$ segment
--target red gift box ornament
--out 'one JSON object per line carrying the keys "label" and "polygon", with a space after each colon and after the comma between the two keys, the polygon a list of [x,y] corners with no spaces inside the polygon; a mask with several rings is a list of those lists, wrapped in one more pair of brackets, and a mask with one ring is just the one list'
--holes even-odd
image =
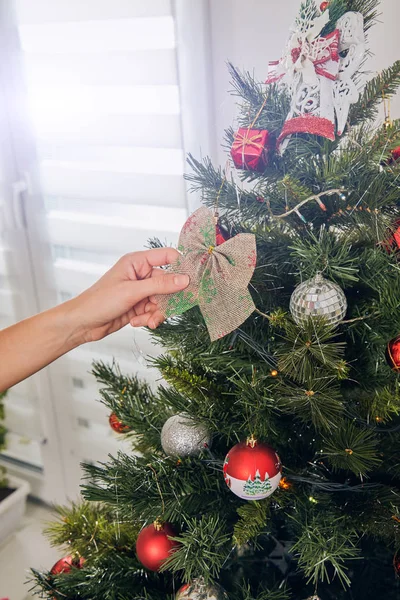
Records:
{"label": "red gift box ornament", "polygon": [[262,171],[267,164],[268,156],[268,146],[270,134],[267,130],[263,130],[248,128],[239,128],[234,139],[231,150],[231,155],[236,168],[254,171]]}

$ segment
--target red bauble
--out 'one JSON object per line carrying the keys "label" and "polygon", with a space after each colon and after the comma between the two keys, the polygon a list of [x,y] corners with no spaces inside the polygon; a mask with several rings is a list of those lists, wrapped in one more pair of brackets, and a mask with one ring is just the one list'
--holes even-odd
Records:
{"label": "red bauble", "polygon": [[400,372],[400,334],[393,339],[388,342],[386,349],[386,354],[385,352],[386,359],[390,367],[396,372]]}
{"label": "red bauble", "polygon": [[393,559],[393,564],[396,576],[400,578],[400,555],[398,554],[396,554]]}
{"label": "red bauble", "polygon": [[389,253],[398,252],[400,249],[400,219],[397,219],[393,224],[387,231],[385,237],[379,245]]}
{"label": "red bauble", "polygon": [[231,155],[236,168],[254,171],[263,171],[268,161],[268,152],[271,147],[270,133],[266,130],[262,130],[246,128],[239,128],[234,139],[231,150]]}
{"label": "red bauble", "polygon": [[381,162],[382,167],[383,166],[389,166],[397,162],[400,158],[400,146],[391,150],[391,155],[385,160]]}
{"label": "red bauble", "polygon": [[325,1],[320,4],[320,11],[323,12],[329,7],[330,2],[326,1]]}
{"label": "red bauble", "polygon": [[111,413],[110,417],[109,418],[109,423],[111,427],[115,432],[120,433],[124,433],[128,431],[129,427],[123,424],[118,418],[115,413]]}
{"label": "red bauble", "polygon": [[219,246],[225,242],[228,238],[226,235],[226,237],[218,225],[216,225],[216,245]]}
{"label": "red bauble", "polygon": [[400,146],[391,151],[393,161],[397,161],[400,157]]}
{"label": "red bauble", "polygon": [[50,572],[53,575],[57,575],[63,573],[69,573],[73,567],[80,569],[84,566],[85,560],[83,557],[76,558],[69,555],[63,558],[62,558],[55,563],[52,568]]}
{"label": "red bauble", "polygon": [[281,476],[281,463],[279,457],[276,453],[273,448],[263,442],[259,442],[251,438],[250,440],[236,444],[228,453],[225,459],[223,469],[225,481],[232,492],[243,499],[250,500],[257,500],[268,497],[277,489]]}
{"label": "red bauble", "polygon": [[158,571],[162,565],[179,546],[179,543],[170,539],[170,537],[175,537],[177,533],[173,526],[169,523],[159,524],[157,522],[144,528],[139,534],[136,544],[136,549],[138,560],[148,569],[154,571]]}
{"label": "red bauble", "polygon": [[396,251],[400,249],[400,222],[398,221],[397,221],[395,230],[392,233],[392,248],[396,250]]}

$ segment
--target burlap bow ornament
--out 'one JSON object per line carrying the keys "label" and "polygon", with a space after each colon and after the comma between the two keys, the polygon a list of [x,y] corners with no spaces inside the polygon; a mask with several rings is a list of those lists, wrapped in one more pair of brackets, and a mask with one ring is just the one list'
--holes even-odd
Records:
{"label": "burlap bow ornament", "polygon": [[175,294],[157,296],[158,308],[167,317],[182,314],[196,305],[200,307],[212,341],[225,336],[241,325],[255,309],[251,296],[247,288],[256,264],[256,249],[255,236],[251,234],[239,234],[220,245],[216,246],[216,230],[214,217],[211,211],[203,207],[194,212],[185,223],[180,234],[178,250],[183,254],[169,269],[173,272],[190,275],[190,284],[186,289]]}

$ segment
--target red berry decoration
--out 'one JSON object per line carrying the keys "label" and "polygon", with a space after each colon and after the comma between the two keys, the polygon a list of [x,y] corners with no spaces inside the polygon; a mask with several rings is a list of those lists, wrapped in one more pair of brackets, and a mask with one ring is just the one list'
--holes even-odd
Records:
{"label": "red berry decoration", "polygon": [[124,433],[129,430],[129,427],[123,424],[118,418],[115,413],[111,413],[110,417],[109,418],[109,423],[111,427],[115,432],[120,433]]}
{"label": "red berry decoration", "polygon": [[281,463],[279,457],[273,449],[265,443],[257,441],[252,437],[245,441],[241,442],[235,445],[228,453],[225,459],[223,470],[225,481],[231,491],[241,498],[247,500],[257,500],[265,498],[271,495],[278,487],[281,477]]}
{"label": "red berry decoration", "polygon": [[52,568],[50,572],[52,575],[56,575],[64,573],[70,573],[73,567],[80,569],[84,566],[85,560],[83,557],[73,557],[69,555],[63,558],[62,558],[55,563]]}
{"label": "red berry decoration", "polygon": [[325,1],[320,4],[320,11],[323,12],[329,7],[330,2],[326,1]]}
{"label": "red berry decoration", "polygon": [[158,571],[161,566],[180,545],[179,543],[170,539],[171,537],[175,537],[177,533],[173,526],[169,523],[160,523],[157,521],[154,523],[144,528],[139,534],[136,544],[136,549],[138,560],[148,569],[154,571]]}
{"label": "red berry decoration", "polygon": [[386,359],[390,367],[396,372],[400,372],[400,334],[393,339],[388,342],[385,353]]}

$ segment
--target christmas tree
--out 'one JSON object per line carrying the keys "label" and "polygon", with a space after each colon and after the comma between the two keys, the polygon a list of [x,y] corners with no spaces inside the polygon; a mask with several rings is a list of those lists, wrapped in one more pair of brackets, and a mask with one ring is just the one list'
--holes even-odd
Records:
{"label": "christmas tree", "polygon": [[[172,268],[192,273],[190,289],[171,299],[159,298],[159,305],[169,318],[153,335],[165,352],[154,361],[167,383],[155,391],[134,376],[121,374],[116,365],[94,364],[93,373],[102,386],[101,399],[112,412],[111,425],[132,441],[132,454],[120,453],[104,464],[84,465],[83,503],[58,509],[59,519],[48,529],[49,537],[68,555],[49,572],[33,572],[35,592],[59,600],[161,600],[179,598],[228,598],[232,600],[366,600],[399,598],[400,550],[400,336],[399,217],[400,121],[391,120],[388,101],[400,83],[400,60],[363,85],[362,77],[368,31],[377,17],[378,0],[334,0],[317,5],[313,0],[305,0],[282,58],[271,63],[266,84],[232,67],[233,93],[242,100],[238,131],[227,130],[226,141],[234,167],[222,170],[190,156],[192,189],[201,190],[205,205],[189,219],[181,234],[182,260]],[[255,485],[263,498],[253,501],[249,484],[259,473],[264,477]],[[375,123],[382,102],[386,111],[384,123]],[[212,216],[219,215],[216,230]]]}

